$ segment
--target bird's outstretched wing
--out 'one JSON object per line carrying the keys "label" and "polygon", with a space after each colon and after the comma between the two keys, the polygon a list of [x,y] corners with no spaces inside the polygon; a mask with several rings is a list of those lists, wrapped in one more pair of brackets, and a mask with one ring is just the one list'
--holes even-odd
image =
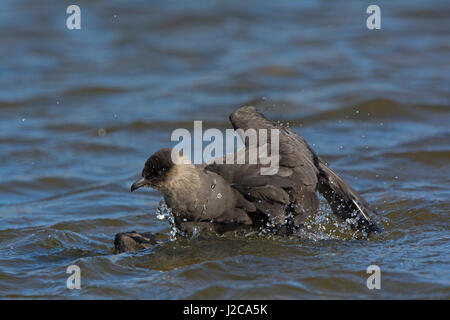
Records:
{"label": "bird's outstretched wing", "polygon": [[[354,218],[354,227],[369,232],[379,230],[370,216],[372,211],[366,201],[320,159],[303,138],[294,133],[291,129],[279,125],[267,119],[252,106],[244,106],[233,112],[230,116],[230,120],[235,130],[241,129],[245,132],[249,129],[265,129],[269,130],[274,129],[279,129],[279,169],[275,175],[261,175],[262,164],[222,165],[212,163],[205,168],[224,177],[237,190],[261,212],[270,217],[273,223],[277,225],[292,223],[296,226],[300,226],[307,217],[317,211],[318,205],[317,191],[320,191],[329,202],[334,214],[343,219]],[[246,159],[248,159],[248,153],[254,151],[246,139],[245,144]],[[270,150],[271,140],[268,132],[268,142],[267,150]],[[257,147],[262,147],[259,140]]]}
{"label": "bird's outstretched wing", "polygon": [[[269,166],[259,161],[255,164],[246,164],[238,165],[210,163],[205,169],[215,172],[223,177],[250,202],[262,213],[271,218],[273,224],[278,225],[289,223],[300,226],[307,216],[316,211],[318,206],[318,200],[316,192],[319,171],[315,165],[310,149],[306,142],[291,131],[279,126],[265,118],[262,114],[258,113],[253,107],[247,106],[238,109],[230,115],[230,120],[235,130],[241,128],[244,132],[249,129],[268,129],[268,139],[266,148],[269,152],[269,159],[271,147],[270,129],[280,129],[279,140],[279,167],[277,173],[270,175],[263,175],[260,169]],[[238,152],[245,152],[245,159],[249,160],[249,153],[258,151],[245,140],[246,148],[236,152],[235,159]],[[256,149],[261,147],[261,141],[258,142]]]}

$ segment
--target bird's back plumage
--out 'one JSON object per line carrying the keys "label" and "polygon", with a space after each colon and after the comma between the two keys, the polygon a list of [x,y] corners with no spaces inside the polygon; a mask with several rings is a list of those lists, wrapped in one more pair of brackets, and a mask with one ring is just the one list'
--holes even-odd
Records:
{"label": "bird's back plumage", "polygon": [[[262,129],[279,129],[279,171],[274,175],[261,175],[261,164],[246,164],[242,165],[212,164],[206,166],[206,170],[212,171],[220,175],[228,182],[248,201],[253,204],[258,212],[268,217],[274,226],[288,226],[292,228],[299,228],[306,218],[317,211],[319,202],[317,192],[321,192],[328,201],[334,213],[341,219],[354,219],[354,227],[370,233],[379,229],[371,218],[373,211],[362,197],[354,190],[320,158],[316,154],[303,138],[294,133],[291,129],[281,126],[269,120],[252,106],[244,106],[233,112],[230,116],[230,120],[235,130]],[[244,142],[248,148],[248,143]]]}

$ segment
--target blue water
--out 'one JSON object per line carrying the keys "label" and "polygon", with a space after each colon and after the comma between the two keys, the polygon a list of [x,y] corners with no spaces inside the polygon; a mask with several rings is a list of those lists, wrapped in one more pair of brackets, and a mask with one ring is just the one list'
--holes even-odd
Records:
{"label": "blue water", "polygon": [[[2,0],[0,6],[0,298],[122,298],[155,299],[208,298],[294,299],[341,298],[345,299],[378,298],[450,298],[449,255],[450,84],[449,1],[377,1],[382,15],[382,30],[368,30],[365,25],[367,1],[229,1],[225,2],[203,1],[76,1],[81,9],[81,30],[66,29],[66,3],[54,1]],[[194,120],[203,120],[203,128],[231,128],[227,117],[236,107],[249,103],[262,108],[267,116],[286,123],[305,138],[314,149],[379,211],[386,232],[367,241],[349,240],[348,234],[335,234],[333,217],[324,201],[318,214],[310,219],[311,237],[304,240],[219,238],[215,239],[180,239],[134,253],[112,254],[115,233],[133,230],[169,234],[169,222],[157,220],[155,212],[162,195],[150,189],[130,194],[130,184],[137,178],[147,157],[158,149],[170,145],[170,133],[177,128],[191,129]],[[368,290],[366,268],[373,263],[381,267],[381,290]],[[66,268],[74,263],[81,268],[81,290],[68,290]]]}

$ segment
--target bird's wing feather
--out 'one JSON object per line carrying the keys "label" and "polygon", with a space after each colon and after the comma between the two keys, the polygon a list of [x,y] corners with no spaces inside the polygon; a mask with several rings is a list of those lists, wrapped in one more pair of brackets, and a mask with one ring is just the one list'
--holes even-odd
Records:
{"label": "bird's wing feather", "polygon": [[[316,194],[317,190],[327,199],[335,215],[343,219],[352,218],[356,221],[353,226],[357,229],[365,231],[369,233],[375,231],[383,230],[375,223],[374,218],[375,211],[371,209],[368,203],[341,177],[331,169],[328,166],[322,159],[320,159],[303,138],[297,135],[288,128],[282,127],[280,130],[280,165],[291,169],[294,171],[290,178],[297,183],[297,188],[292,189],[295,194],[292,198],[301,206],[296,206],[304,216],[316,211],[318,204],[318,200]],[[240,108],[233,113],[230,118],[235,128],[250,128],[256,124],[261,128],[272,128],[276,126],[275,123],[267,119],[253,107],[249,106]],[[301,221],[298,216],[295,220]]]}
{"label": "bird's wing feather", "polygon": [[[215,172],[225,179],[261,212],[273,219],[276,224],[282,224],[286,219],[287,207],[291,205],[294,215],[304,217],[317,209],[318,203],[316,192],[318,170],[315,164],[313,154],[304,140],[289,129],[281,127],[266,118],[252,107],[241,107],[231,114],[230,120],[235,130],[240,129],[244,131],[251,129],[279,129],[279,168],[277,173],[272,175],[261,175],[261,168],[269,166],[260,163],[254,164],[231,165],[214,163],[225,163],[225,156],[219,161],[212,161],[205,169]],[[244,152],[247,160],[249,152],[259,152],[254,149],[262,146],[259,140],[257,146],[250,146],[247,139],[245,142],[246,148],[236,152],[235,160],[238,152]],[[271,150],[271,139],[270,132],[267,132],[268,140],[267,150]],[[296,221],[305,220],[296,218]]]}
{"label": "bird's wing feather", "polygon": [[[319,202],[316,191],[321,192],[330,204],[334,214],[341,218],[357,217],[356,228],[370,232],[380,230],[371,217],[373,212],[365,200],[354,190],[321,159],[315,153],[303,138],[294,133],[291,129],[279,125],[267,119],[252,106],[244,106],[233,112],[230,116],[230,120],[235,130],[241,129],[245,131],[249,129],[279,129],[279,171],[273,175],[261,175],[260,169],[264,166],[259,164],[255,165],[208,165],[205,169],[214,171],[223,177],[250,202],[260,211],[265,213],[277,223],[282,223],[288,214],[293,213],[295,225],[300,226],[306,218],[317,211]],[[248,144],[250,139],[246,139],[243,144],[247,147],[245,153],[253,147]],[[272,142],[268,133],[268,151]],[[261,147],[259,141],[257,147]]]}

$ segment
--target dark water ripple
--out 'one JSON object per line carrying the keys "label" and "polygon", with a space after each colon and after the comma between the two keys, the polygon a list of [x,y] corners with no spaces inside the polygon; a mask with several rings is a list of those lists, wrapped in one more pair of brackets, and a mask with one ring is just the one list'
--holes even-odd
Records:
{"label": "dark water ripple", "polygon": [[[450,160],[450,77],[448,29],[449,5],[447,1],[381,1],[382,29],[376,32],[365,29],[365,10],[370,3],[313,1],[184,2],[98,1],[77,1],[82,9],[82,31],[68,31],[65,27],[65,5],[51,1],[5,0],[0,5],[0,298],[127,298],[168,299],[189,298],[281,298],[285,299],[316,298],[450,298],[449,264]],[[180,239],[137,252],[118,255],[112,253],[114,234],[128,230],[151,231],[166,239],[170,224],[158,220],[154,214],[161,196],[153,190],[130,194],[128,189],[149,154],[170,143],[170,132],[177,128],[192,128],[192,120],[203,120],[204,128],[231,128],[226,118],[235,107],[251,103],[300,134],[377,209],[386,232],[367,241],[353,240],[343,225],[337,225],[324,202],[319,213],[309,221],[309,228],[301,240],[248,238]],[[371,291],[366,288],[366,269],[372,263],[382,267],[382,290]],[[66,289],[66,268],[74,263],[82,269],[82,290]]]}

